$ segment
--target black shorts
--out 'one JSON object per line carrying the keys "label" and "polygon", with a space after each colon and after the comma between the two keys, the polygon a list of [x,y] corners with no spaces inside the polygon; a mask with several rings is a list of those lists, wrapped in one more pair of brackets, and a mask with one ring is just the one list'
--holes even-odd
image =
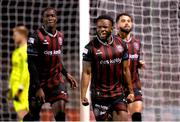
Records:
{"label": "black shorts", "polygon": [[[52,104],[56,101],[60,100],[64,100],[66,102],[68,101],[68,97],[66,87],[64,83],[53,87],[54,88],[49,88],[46,86],[42,87],[45,94],[45,101],[50,103]],[[39,99],[37,99],[35,95],[36,93],[36,91],[35,86],[31,85],[30,84],[29,91],[29,108],[31,113],[35,116],[37,116],[36,118],[40,117],[39,116],[39,114],[42,104],[44,104],[40,102]]]}
{"label": "black shorts", "polygon": [[68,100],[68,96],[66,87],[64,83],[61,83],[57,86],[52,87],[54,88],[48,88],[47,86],[43,87],[43,90],[45,94],[45,100],[48,102],[52,103],[59,100],[63,100],[67,102]]}
{"label": "black shorts", "polygon": [[111,120],[112,118],[112,112],[115,111],[126,111],[127,113],[127,102],[124,95],[120,95],[122,96],[119,96],[115,98],[107,98],[101,99],[93,98],[93,96],[91,96],[92,106],[93,110],[96,120],[102,121],[105,120]]}
{"label": "black shorts", "polygon": [[[52,103],[58,100],[62,99],[66,101],[67,103],[68,99],[68,96],[66,87],[64,83],[60,83],[59,85],[55,86],[52,88],[48,88],[47,86],[43,86],[42,88],[45,94],[45,101],[48,102]],[[36,90],[34,86],[33,85],[29,87],[29,100],[30,102],[33,97],[33,99],[36,98],[35,93],[36,95]]]}

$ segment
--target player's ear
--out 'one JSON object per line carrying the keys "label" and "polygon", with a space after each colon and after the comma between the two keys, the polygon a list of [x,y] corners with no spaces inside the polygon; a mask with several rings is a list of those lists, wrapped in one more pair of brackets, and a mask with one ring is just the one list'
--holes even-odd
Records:
{"label": "player's ear", "polygon": [[115,29],[118,30],[118,23],[115,23]]}
{"label": "player's ear", "polygon": [[134,26],[134,25],[133,21],[132,24],[132,30]]}
{"label": "player's ear", "polygon": [[56,16],[56,23],[60,23],[61,20],[59,19],[60,17],[59,18],[57,14]]}
{"label": "player's ear", "polygon": [[117,23],[115,23],[114,30],[115,30],[115,34],[118,34],[119,32],[119,27]]}
{"label": "player's ear", "polygon": [[115,22],[114,29],[116,32],[117,30],[117,24]]}
{"label": "player's ear", "polygon": [[114,27],[112,25],[111,29],[111,33],[113,31]]}

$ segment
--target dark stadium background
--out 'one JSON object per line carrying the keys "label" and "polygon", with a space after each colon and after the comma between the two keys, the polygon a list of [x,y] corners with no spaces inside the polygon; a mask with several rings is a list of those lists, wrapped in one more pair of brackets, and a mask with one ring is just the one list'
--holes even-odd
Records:
{"label": "dark stadium background", "polygon": [[[79,0],[1,0],[0,3],[0,78],[1,76],[0,83],[0,120],[16,120],[16,115],[11,104],[7,100],[7,95],[2,91],[7,90],[9,77],[11,69],[11,59],[12,51],[16,48],[12,39],[12,28],[18,25],[24,25],[30,30],[30,34],[41,26],[41,13],[44,8],[49,7],[53,7],[57,9],[58,13],[58,19],[59,23],[58,26],[58,30],[63,31],[65,39],[64,43],[63,52],[64,63],[68,71],[79,81]],[[67,105],[68,120],[79,120],[79,89],[72,91],[68,86],[69,92],[69,101],[70,101]]]}

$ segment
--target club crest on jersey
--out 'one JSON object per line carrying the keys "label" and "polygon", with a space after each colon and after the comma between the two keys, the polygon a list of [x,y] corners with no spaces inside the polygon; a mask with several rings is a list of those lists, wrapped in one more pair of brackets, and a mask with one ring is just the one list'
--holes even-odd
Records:
{"label": "club crest on jersey", "polygon": [[58,37],[59,46],[60,45],[62,45],[62,40],[63,42],[62,37]]}
{"label": "club crest on jersey", "polygon": [[48,45],[50,43],[45,39],[43,43],[43,44]]}
{"label": "club crest on jersey", "polygon": [[99,48],[96,53],[96,55],[101,55],[102,53]]}
{"label": "club crest on jersey", "polygon": [[121,45],[117,45],[116,47],[119,52],[123,52],[124,50],[124,49]]}
{"label": "club crest on jersey", "polygon": [[33,44],[34,44],[34,41],[35,39],[31,37],[28,39],[28,43]]}
{"label": "club crest on jersey", "polygon": [[138,50],[139,48],[139,44],[135,42],[134,44],[133,44],[135,49]]}

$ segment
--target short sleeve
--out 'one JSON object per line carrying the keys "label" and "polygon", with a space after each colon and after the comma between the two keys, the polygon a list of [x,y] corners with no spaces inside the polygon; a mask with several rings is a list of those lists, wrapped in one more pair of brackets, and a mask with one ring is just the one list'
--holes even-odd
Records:
{"label": "short sleeve", "polygon": [[83,51],[83,61],[92,61],[92,52],[90,44],[89,44],[87,45],[86,45]]}
{"label": "short sleeve", "polygon": [[62,32],[58,32],[58,42],[60,46],[62,46],[64,42],[64,34]]}
{"label": "short sleeve", "polygon": [[37,32],[35,32],[29,37],[28,42],[27,52],[28,56],[38,56],[39,55],[38,46],[38,39]]}
{"label": "short sleeve", "polygon": [[128,48],[127,47],[126,42],[123,42],[124,52],[123,50],[122,60],[128,60],[129,58]]}

